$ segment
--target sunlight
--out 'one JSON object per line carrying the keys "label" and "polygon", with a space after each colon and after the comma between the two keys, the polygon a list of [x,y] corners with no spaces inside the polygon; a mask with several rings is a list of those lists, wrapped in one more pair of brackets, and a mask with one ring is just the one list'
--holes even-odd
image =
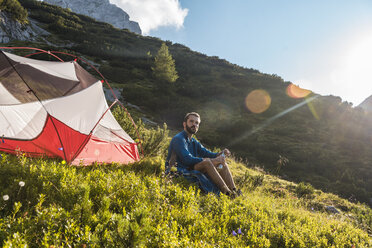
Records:
{"label": "sunlight", "polygon": [[353,39],[339,40],[339,44],[335,44],[335,48],[328,53],[324,52],[323,56],[309,64],[306,73],[291,81],[303,88],[310,89],[319,94],[339,96],[345,101],[352,102],[355,107],[372,94],[372,33],[366,33],[364,30],[364,35],[353,35]]}
{"label": "sunlight", "polygon": [[364,99],[372,94],[372,62],[371,64],[372,56],[372,34],[358,38],[352,46],[346,51],[344,56],[339,63],[341,64],[338,70],[334,71],[331,78],[334,84],[339,86],[343,88],[343,95],[348,96],[348,98],[354,100],[358,98]]}
{"label": "sunlight", "polygon": [[358,43],[354,45],[350,51],[348,60],[347,61],[347,67],[349,75],[348,75],[350,80],[355,80],[356,82],[360,82],[365,84],[370,83],[372,78],[371,74],[372,44],[372,34],[371,36],[366,37],[358,42]]}

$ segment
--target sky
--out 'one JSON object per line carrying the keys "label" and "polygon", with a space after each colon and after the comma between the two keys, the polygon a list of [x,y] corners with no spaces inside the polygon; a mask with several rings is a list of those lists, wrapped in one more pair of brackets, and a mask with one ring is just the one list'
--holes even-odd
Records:
{"label": "sky", "polygon": [[275,74],[301,87],[322,95],[333,95],[338,96],[356,106],[372,94],[372,0],[231,0],[110,0],[129,14],[131,20],[138,22],[144,35],[156,37],[185,45],[196,51],[212,56],[217,56],[230,62],[248,68],[252,68],[268,74]]}

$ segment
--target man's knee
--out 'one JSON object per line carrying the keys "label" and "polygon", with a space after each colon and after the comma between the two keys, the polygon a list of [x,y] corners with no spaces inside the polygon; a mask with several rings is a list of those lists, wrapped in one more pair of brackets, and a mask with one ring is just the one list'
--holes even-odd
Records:
{"label": "man's knee", "polygon": [[228,164],[226,162],[223,166],[223,170],[228,170],[229,168]]}
{"label": "man's knee", "polygon": [[195,165],[194,168],[197,170],[208,170],[214,167],[214,166],[210,158],[207,158],[203,159],[203,161]]}

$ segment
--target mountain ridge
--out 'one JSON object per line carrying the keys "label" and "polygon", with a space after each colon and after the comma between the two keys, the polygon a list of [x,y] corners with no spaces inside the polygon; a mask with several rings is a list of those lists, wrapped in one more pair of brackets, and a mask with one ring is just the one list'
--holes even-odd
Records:
{"label": "mountain ridge", "polygon": [[109,23],[118,28],[123,29],[127,29],[135,33],[140,34],[142,33],[140,27],[138,23],[134,21],[130,21],[129,15],[123,10],[114,4],[112,4],[107,0],[44,0],[44,2],[62,7],[63,8],[67,8],[76,13],[83,14],[91,17],[99,21]]}

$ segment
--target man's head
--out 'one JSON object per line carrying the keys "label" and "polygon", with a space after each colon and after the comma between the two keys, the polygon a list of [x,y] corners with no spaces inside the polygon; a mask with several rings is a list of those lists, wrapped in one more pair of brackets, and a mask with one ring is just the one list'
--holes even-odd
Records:
{"label": "man's head", "polygon": [[190,134],[194,134],[198,131],[200,122],[200,116],[199,114],[195,112],[190,112],[192,113],[187,113],[184,118],[183,124],[184,128],[185,131]]}

